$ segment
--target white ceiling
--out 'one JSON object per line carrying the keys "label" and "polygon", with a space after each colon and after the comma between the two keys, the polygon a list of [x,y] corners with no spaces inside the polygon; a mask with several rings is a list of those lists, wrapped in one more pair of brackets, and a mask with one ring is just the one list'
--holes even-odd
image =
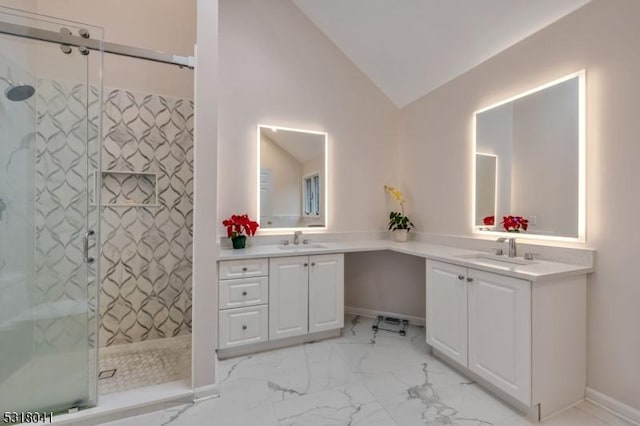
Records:
{"label": "white ceiling", "polygon": [[343,0],[292,0],[397,106],[403,107],[472,68],[505,49],[589,2],[590,0]]}

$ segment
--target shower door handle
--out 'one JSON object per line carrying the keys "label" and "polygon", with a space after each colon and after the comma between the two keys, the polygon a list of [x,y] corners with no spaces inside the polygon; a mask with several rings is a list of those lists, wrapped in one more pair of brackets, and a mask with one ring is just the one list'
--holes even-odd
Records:
{"label": "shower door handle", "polygon": [[90,230],[85,233],[84,242],[84,253],[85,261],[88,265],[89,264],[93,263],[95,259],[93,257],[89,256],[89,238],[95,235],[95,231],[94,230]]}

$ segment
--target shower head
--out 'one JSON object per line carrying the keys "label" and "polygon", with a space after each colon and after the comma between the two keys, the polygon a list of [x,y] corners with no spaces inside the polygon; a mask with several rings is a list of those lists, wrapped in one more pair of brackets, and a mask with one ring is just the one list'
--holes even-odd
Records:
{"label": "shower head", "polygon": [[5,90],[4,93],[8,100],[16,102],[24,101],[30,98],[35,92],[35,88],[30,85],[21,83],[17,85],[10,84]]}
{"label": "shower head", "polygon": [[33,86],[21,82],[17,84],[14,84],[10,77],[7,78],[0,76],[0,80],[5,82],[9,86],[5,89],[4,94],[8,100],[15,102],[24,101],[30,98],[35,93],[35,89]]}

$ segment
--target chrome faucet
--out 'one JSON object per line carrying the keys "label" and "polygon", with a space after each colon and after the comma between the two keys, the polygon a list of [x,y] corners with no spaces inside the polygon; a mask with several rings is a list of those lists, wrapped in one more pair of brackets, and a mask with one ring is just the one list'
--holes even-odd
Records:
{"label": "chrome faucet", "polygon": [[510,238],[501,237],[496,240],[498,242],[507,242],[507,240],[509,244],[508,253],[508,257],[517,257],[516,238],[512,237],[513,238]]}
{"label": "chrome faucet", "polygon": [[302,231],[296,231],[294,232],[293,243],[295,245],[299,245],[300,243],[300,236],[302,235]]}

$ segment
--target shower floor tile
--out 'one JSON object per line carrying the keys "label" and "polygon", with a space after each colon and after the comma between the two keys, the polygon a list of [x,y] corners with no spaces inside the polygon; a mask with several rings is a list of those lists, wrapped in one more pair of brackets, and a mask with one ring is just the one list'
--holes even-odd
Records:
{"label": "shower floor tile", "polygon": [[123,391],[141,387],[151,386],[189,378],[191,371],[191,335],[160,339],[131,344],[101,348],[99,356],[99,378],[98,382],[100,395]]}

